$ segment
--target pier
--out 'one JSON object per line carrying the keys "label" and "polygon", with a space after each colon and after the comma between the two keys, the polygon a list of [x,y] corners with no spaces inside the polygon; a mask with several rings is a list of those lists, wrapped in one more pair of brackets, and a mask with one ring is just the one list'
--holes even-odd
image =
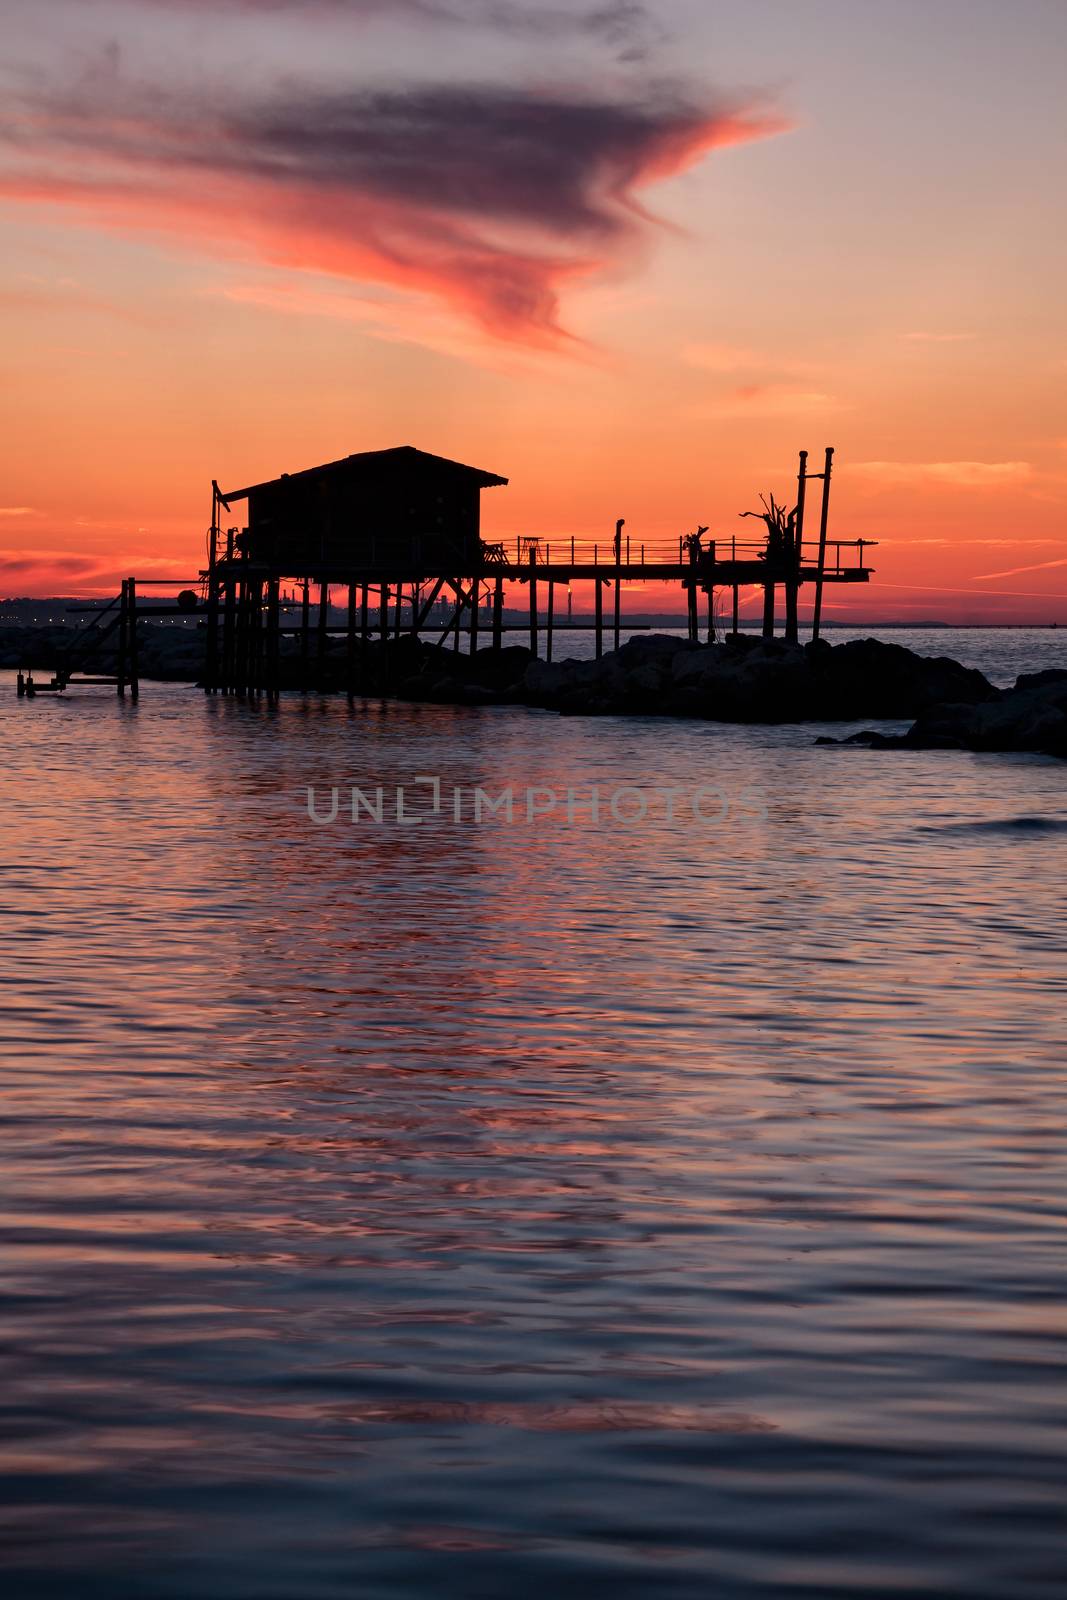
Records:
{"label": "pier", "polygon": [[[831,540],[828,523],[834,451],[828,446],[820,472],[810,471],[807,451],[799,454],[796,504],[788,513],[771,498],[762,511],[741,513],[764,523],[765,537],[709,536],[708,528],[660,542],[632,538],[622,518],[606,540],[520,536],[509,542],[489,542],[481,536],[481,495],[507,485],[507,478],[408,447],[359,454],[249,486],[224,490],[212,481],[207,565],[171,605],[144,604],[134,575],[123,582],[120,594],[93,613],[50,668],[50,682],[35,681],[32,669],[18,673],[19,695],[59,691],[78,684],[108,684],[136,699],[139,688],[137,625],[142,618],[196,614],[205,629],[203,687],[206,693],[275,699],[283,687],[282,638],[297,640],[295,673],[287,670],[284,686],[322,689],[344,643],[344,682],[351,696],[359,690],[372,652],[385,664],[390,642],[406,638],[473,653],[486,643],[499,652],[516,625],[505,621],[505,596],[522,590],[530,653],[552,659],[555,633],[580,626],[558,615],[558,599],[576,584],[592,585],[595,656],[621,643],[623,587],[639,583],[677,585],[685,596],[689,639],[714,641],[717,600],[729,599],[731,632],[738,633],[741,591],[754,588],[762,594],[762,634],[774,637],[779,596],[784,603],[784,638],[799,642],[798,596],[805,584],[814,590],[811,637],[818,639],[825,586],[869,583],[868,539]],[[806,524],[808,484],[822,484],[814,537]],[[338,590],[344,598],[342,627],[330,622]],[[245,523],[229,523],[240,505],[246,508]],[[287,626],[286,612],[295,608],[298,622]]]}

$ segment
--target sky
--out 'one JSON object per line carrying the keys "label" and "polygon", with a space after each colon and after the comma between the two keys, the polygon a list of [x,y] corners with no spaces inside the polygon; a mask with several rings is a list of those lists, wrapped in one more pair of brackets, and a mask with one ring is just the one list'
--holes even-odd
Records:
{"label": "sky", "polygon": [[[0,0],[4,45],[0,110],[0,594],[112,593],[123,573],[189,579],[203,566],[211,481],[246,484],[362,450],[410,443],[510,478],[484,497],[487,538],[605,539],[622,516],[634,543],[662,544],[705,524],[716,539],[753,536],[738,513],[794,494],[798,450],[836,449],[830,537],[878,540],[871,587],[828,591],[829,618],[1067,622],[1067,228],[1062,197],[1067,123],[1067,4],[1054,0],[254,0]],[[635,609],[674,606],[679,596],[649,587],[626,598]]]}

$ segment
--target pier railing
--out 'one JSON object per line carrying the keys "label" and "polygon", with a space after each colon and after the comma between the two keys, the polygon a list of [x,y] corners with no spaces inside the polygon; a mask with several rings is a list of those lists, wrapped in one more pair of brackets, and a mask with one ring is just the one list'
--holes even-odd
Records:
{"label": "pier railing", "polygon": [[[541,566],[574,566],[633,567],[699,564],[751,563],[768,559],[767,539],[707,538],[694,548],[683,535],[670,540],[623,536],[617,550],[615,540],[559,535],[550,538],[518,537],[484,545],[486,565],[526,569],[531,563]],[[874,541],[861,539],[826,541],[823,568],[827,576],[865,569],[865,551]],[[776,559],[783,564],[795,559],[801,568],[814,569],[819,565],[819,540],[804,541],[799,551],[780,552]]]}

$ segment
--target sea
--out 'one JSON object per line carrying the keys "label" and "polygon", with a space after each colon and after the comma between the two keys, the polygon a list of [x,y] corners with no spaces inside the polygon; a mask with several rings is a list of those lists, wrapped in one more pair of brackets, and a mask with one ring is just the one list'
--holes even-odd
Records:
{"label": "sea", "polygon": [[[149,682],[136,705],[102,688],[18,701],[8,673],[0,684],[3,979],[0,995],[0,1541],[12,1600],[779,1600],[1059,1600],[1067,1588],[1064,1519],[1067,1172],[1067,766],[1045,757],[816,747],[822,724],[758,727],[287,696],[273,709]],[[1067,662],[1067,631],[888,633],[887,639],[981,667],[996,683]]]}

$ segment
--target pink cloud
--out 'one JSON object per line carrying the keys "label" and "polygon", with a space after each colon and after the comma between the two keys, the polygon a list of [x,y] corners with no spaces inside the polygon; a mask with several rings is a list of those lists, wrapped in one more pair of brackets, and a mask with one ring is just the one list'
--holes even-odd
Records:
{"label": "pink cloud", "polygon": [[131,88],[105,67],[66,93],[27,94],[17,135],[8,133],[0,193],[13,203],[62,205],[96,227],[177,235],[188,246],[433,297],[504,339],[552,345],[566,339],[559,304],[568,284],[626,262],[651,232],[638,195],[717,149],[780,132],[786,125],[778,114],[751,103],[698,104],[677,92],[658,89],[641,98],[608,100],[583,94],[476,85],[344,92],[304,89],[220,112],[207,105]]}

